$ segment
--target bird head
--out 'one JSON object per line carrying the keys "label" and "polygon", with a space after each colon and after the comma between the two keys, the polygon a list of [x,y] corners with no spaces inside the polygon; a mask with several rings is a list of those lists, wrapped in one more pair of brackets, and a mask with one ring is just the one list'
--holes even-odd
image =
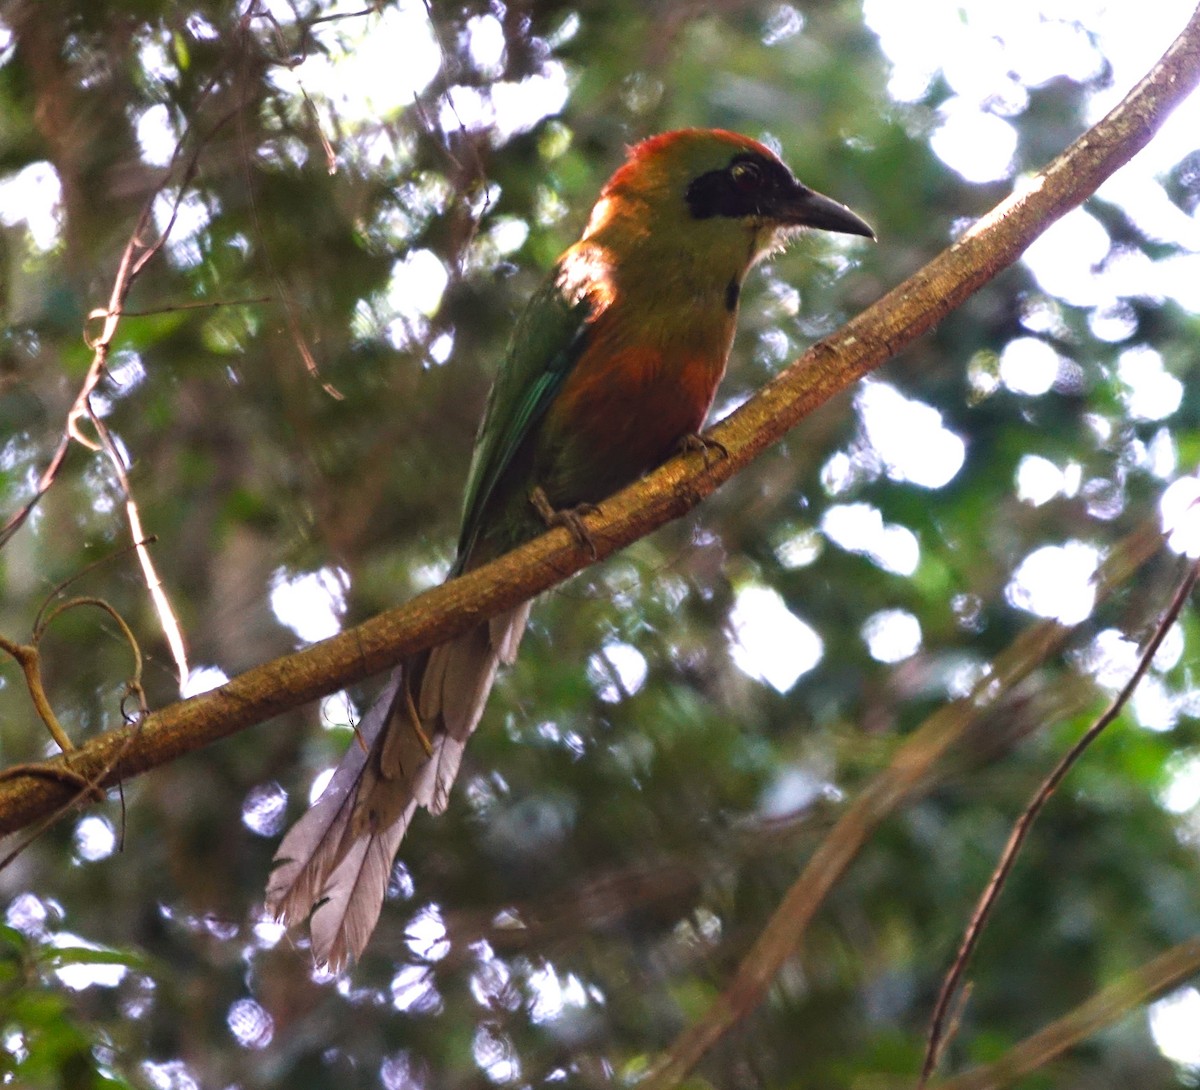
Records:
{"label": "bird head", "polygon": [[723,130],[687,129],[661,134],[631,147],[626,163],[608,180],[593,211],[583,239],[625,236],[629,243],[660,241],[675,247],[680,257],[691,255],[723,265],[722,256],[741,262],[745,269],[806,227],[875,238],[872,228],[850,209],[802,184],[773,152],[757,141]]}

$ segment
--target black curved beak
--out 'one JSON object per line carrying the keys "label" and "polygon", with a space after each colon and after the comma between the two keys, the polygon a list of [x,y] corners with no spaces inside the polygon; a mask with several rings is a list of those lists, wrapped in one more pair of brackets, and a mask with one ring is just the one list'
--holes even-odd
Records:
{"label": "black curved beak", "polygon": [[784,198],[777,213],[781,221],[790,225],[805,226],[828,231],[858,235],[874,240],[876,236],[871,226],[846,206],[798,183],[796,189]]}

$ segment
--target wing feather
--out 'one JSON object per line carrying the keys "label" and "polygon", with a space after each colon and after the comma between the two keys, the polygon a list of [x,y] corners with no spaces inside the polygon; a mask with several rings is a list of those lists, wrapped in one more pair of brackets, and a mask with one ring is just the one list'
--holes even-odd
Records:
{"label": "wing feather", "polygon": [[482,514],[493,492],[529,433],[550,406],[570,371],[585,349],[590,322],[594,315],[593,304],[567,292],[560,266],[556,267],[530,302],[515,330],[505,358],[493,385],[477,437],[464,498],[464,507],[455,573],[462,573],[481,529]]}
{"label": "wing feather", "polygon": [[[289,926],[309,917],[315,960],[336,970],[359,957],[378,920],[395,855],[418,805],[439,814],[445,807],[468,740],[478,724],[499,663],[512,663],[530,610],[528,602],[430,651],[416,678],[415,710],[425,734],[416,733],[395,700],[406,677],[399,667],[364,718],[358,734],[323,795],[286,835],[277,852],[265,899],[269,912]],[[533,299],[518,324],[489,399],[471,462],[455,574],[469,566],[493,495],[526,439],[553,401],[585,348],[596,308],[586,292],[569,283],[560,262]],[[427,756],[417,745],[419,736],[433,749]],[[391,717],[394,725],[380,737]]]}

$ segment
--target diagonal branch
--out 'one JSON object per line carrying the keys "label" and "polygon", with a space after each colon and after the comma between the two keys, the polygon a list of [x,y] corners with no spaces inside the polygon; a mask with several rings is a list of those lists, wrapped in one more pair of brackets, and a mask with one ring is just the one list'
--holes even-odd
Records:
{"label": "diagonal branch", "polygon": [[951,1003],[964,976],[969,961],[1020,853],[1023,844],[1041,811],[1070,771],[1093,743],[1116,719],[1130,700],[1193,591],[1200,573],[1200,564],[1193,563],[1177,588],[1168,607],[1159,620],[1130,678],[1102,714],[1073,746],[1056,763],[1015,823],[1005,846],[965,931],[953,963],[945,977],[932,1015],[927,1046],[917,1090],[922,1090],[933,1073],[952,1034],[947,1024]]}
{"label": "diagonal branch", "polygon": [[[1016,685],[1057,654],[1088,621],[1071,628],[1054,621],[1043,621],[1023,631],[1003,653],[997,656],[969,695],[937,710],[899,746],[890,761],[851,802],[828,835],[824,837],[741,962],[721,997],[692,1025],[682,1033],[638,1085],[638,1090],[665,1090],[678,1084],[697,1062],[732,1027],[759,1005],[782,965],[796,953],[820,905],[880,824],[901,805],[934,785],[934,769],[942,757],[984,715],[1000,706]],[[1163,540],[1156,526],[1146,524],[1116,547],[1097,576],[1097,600],[1103,599],[1129,580],[1159,549]]]}
{"label": "diagonal branch", "polygon": [[1119,1021],[1133,1010],[1200,971],[1200,938],[1193,937],[1168,949],[1149,962],[1120,977],[1068,1013],[1019,1043],[995,1062],[948,1080],[931,1084],[931,1090],[994,1090],[1015,1083],[1024,1076],[1039,1069],[1088,1037]]}
{"label": "diagonal branch", "polygon": [[[676,458],[605,503],[602,512],[585,519],[599,560],[685,513],[778,440],[803,417],[900,351],[1010,264],[1051,223],[1090,196],[1103,181],[1144,147],[1169,113],[1200,82],[1200,15],[1198,11],[1161,61],[1113,112],[1063,152],[1024,192],[1003,202],[946,251],[834,334],[814,346],[711,433],[729,455],[714,461],[698,453]],[[83,775],[104,774],[109,784],[147,770],[390,667],[404,657],[452,637],[566,579],[593,561],[566,530],[554,530],[489,564],[308,649],[253,668],[215,690],[169,706],[145,719],[134,738],[130,728],[113,729],[91,740],[72,755],[72,768]],[[45,777],[21,777],[0,783],[0,834],[13,831],[71,801],[71,790]]]}

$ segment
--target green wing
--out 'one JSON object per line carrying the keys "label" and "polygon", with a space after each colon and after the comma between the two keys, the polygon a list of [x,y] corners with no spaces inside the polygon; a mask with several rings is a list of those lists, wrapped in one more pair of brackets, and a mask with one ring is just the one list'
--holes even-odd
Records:
{"label": "green wing", "polygon": [[461,570],[481,530],[483,511],[518,449],[553,400],[585,346],[591,307],[585,300],[574,303],[564,296],[557,267],[533,296],[519,320],[502,365],[491,390],[474,449],[467,483],[455,573]]}

